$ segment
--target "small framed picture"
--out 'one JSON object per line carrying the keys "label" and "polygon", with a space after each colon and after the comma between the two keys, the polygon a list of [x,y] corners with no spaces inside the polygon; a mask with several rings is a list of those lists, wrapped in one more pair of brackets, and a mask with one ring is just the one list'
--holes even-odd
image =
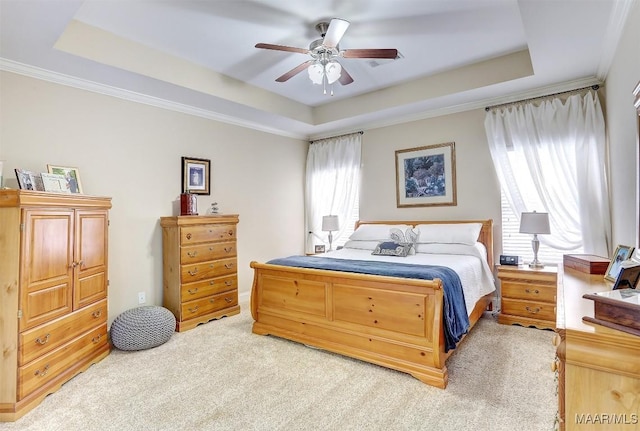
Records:
{"label": "small framed picture", "polygon": [[635,289],[638,283],[640,276],[640,264],[635,263],[628,265],[622,265],[620,269],[616,280],[611,290],[626,289]]}
{"label": "small framed picture", "polygon": [[182,157],[182,193],[186,193],[206,195],[210,195],[210,160],[206,159],[187,157]]}
{"label": "small framed picture", "polygon": [[69,193],[74,193],[81,194],[83,193],[81,184],[79,171],[77,168],[71,167],[57,166],[48,164],[47,169],[49,174],[56,174],[64,176],[65,181],[65,187]]}
{"label": "small framed picture", "polygon": [[325,245],[315,245],[315,249],[314,250],[316,254],[325,253]]}
{"label": "small framed picture", "polygon": [[32,172],[22,169],[15,168],[15,172],[19,187],[22,190],[36,190],[35,186]]}
{"label": "small framed picture", "polygon": [[604,277],[607,281],[615,282],[622,266],[622,262],[631,258],[634,248],[629,246],[622,245],[618,245],[608,267]]}
{"label": "small framed picture", "polygon": [[45,191],[49,192],[68,193],[72,193],[67,185],[68,183],[66,178],[63,174],[51,173],[42,173],[41,176],[44,188]]}

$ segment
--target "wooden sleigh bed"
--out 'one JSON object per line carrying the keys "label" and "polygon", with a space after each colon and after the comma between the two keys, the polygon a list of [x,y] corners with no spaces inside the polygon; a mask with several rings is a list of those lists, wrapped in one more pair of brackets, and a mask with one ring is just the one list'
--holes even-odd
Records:
{"label": "wooden sleigh bed", "polygon": [[[274,265],[254,261],[249,265],[255,270],[251,299],[251,312],[254,320],[253,332],[262,335],[272,335],[408,373],[426,384],[445,389],[449,380],[445,362],[453,350],[446,352],[443,323],[443,288],[441,279],[423,280]],[[408,225],[431,224],[481,223],[478,241],[486,246],[488,267],[493,269],[493,220],[468,220],[464,221],[437,221],[361,222],[357,224],[403,224]],[[494,294],[490,293],[481,297],[468,316],[472,328],[489,305]]]}

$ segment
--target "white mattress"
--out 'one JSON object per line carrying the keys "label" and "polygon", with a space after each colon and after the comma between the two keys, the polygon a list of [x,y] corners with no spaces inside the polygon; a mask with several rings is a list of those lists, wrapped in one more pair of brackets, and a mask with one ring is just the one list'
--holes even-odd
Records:
{"label": "white mattress", "polygon": [[378,261],[393,262],[411,264],[423,264],[445,266],[454,270],[459,276],[461,280],[468,314],[470,314],[478,300],[485,295],[495,291],[494,279],[486,259],[486,252],[483,245],[479,243],[474,247],[468,246],[470,254],[449,254],[417,253],[404,257],[384,256],[372,255],[370,250],[346,248],[325,253],[321,256],[344,259]]}

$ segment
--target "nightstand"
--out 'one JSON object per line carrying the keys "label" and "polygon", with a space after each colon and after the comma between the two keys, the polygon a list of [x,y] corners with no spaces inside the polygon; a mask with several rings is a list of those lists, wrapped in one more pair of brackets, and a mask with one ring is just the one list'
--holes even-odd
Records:
{"label": "nightstand", "polygon": [[553,266],[533,269],[526,266],[510,266],[500,265],[498,269],[498,277],[501,282],[501,309],[497,321],[502,324],[519,324],[525,326],[532,326],[542,329],[555,329],[556,323],[557,267]]}

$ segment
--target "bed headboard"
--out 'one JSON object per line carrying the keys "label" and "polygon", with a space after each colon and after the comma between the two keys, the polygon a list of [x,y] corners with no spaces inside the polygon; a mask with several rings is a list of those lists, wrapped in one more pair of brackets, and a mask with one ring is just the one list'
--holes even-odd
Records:
{"label": "bed headboard", "polygon": [[415,226],[419,224],[441,224],[474,223],[480,223],[482,226],[477,240],[482,243],[486,248],[489,267],[493,270],[494,265],[493,244],[493,219],[487,219],[485,220],[444,220],[432,221],[434,220],[418,221],[395,220],[393,221],[362,221],[360,220],[356,222],[355,228],[363,224],[403,224]]}

